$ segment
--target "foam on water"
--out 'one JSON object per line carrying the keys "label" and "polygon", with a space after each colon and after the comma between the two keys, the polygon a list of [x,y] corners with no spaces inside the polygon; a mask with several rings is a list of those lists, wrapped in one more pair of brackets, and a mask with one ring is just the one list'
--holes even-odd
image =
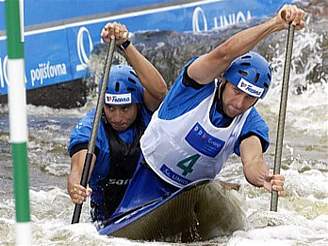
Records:
{"label": "foam on water", "polygon": [[[31,216],[33,242],[33,245],[107,245],[141,245],[144,243],[132,242],[126,239],[112,238],[105,236],[100,236],[92,223],[88,223],[88,216],[89,206],[85,204],[82,210],[81,219],[80,223],[72,225],[70,223],[72,212],[74,207],[69,198],[66,192],[56,187],[55,187],[47,191],[43,190],[38,191],[30,190]],[[15,239],[15,221],[14,219],[15,215],[13,199],[9,199],[0,203],[0,229],[1,233],[0,244],[7,244],[11,245]],[[150,243],[147,245],[166,245],[162,243]]]}
{"label": "foam on water", "polygon": [[[292,59],[292,63],[289,86],[289,95],[287,109],[287,121],[294,127],[304,131],[304,133],[309,133],[320,136],[328,137],[328,111],[326,110],[328,105],[328,74],[323,72],[319,77],[310,76],[314,69],[318,64],[323,64],[322,50],[321,46],[318,46],[318,40],[323,40],[323,34],[318,34],[306,29],[305,31],[295,33],[295,38]],[[284,60],[285,52],[281,47],[277,47],[275,56],[272,61],[273,73],[273,84],[265,100],[262,102],[270,112],[275,114],[279,111],[281,87],[283,79]],[[304,53],[306,53],[306,59],[304,59]],[[299,92],[302,88],[307,88]]]}
{"label": "foam on water", "polygon": [[247,232],[242,232],[238,231],[234,233],[232,238],[227,245],[261,245],[265,244],[266,245],[326,245],[328,238],[324,238],[323,236],[327,229],[325,225],[319,225],[319,223],[313,223],[309,222],[309,223],[302,224],[270,226],[264,227],[265,228],[254,229]]}

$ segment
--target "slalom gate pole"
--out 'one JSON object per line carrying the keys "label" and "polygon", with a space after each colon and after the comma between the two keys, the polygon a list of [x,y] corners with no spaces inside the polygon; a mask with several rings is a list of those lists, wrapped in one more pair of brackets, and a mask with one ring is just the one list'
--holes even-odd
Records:
{"label": "slalom gate pole", "polygon": [[8,89],[9,120],[10,136],[13,164],[14,186],[14,191],[16,215],[16,245],[32,245],[32,238],[30,220],[29,187],[28,159],[27,156],[27,126],[26,103],[25,78],[24,53],[24,0],[6,0],[5,5],[7,43],[8,63],[8,76],[9,80]]}

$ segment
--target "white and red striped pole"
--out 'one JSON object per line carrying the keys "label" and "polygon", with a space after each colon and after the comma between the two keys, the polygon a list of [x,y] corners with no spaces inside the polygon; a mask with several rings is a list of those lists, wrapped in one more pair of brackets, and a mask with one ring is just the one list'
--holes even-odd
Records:
{"label": "white and red striped pole", "polygon": [[6,8],[6,30],[7,42],[8,64],[8,76],[9,80],[8,89],[9,120],[10,130],[10,139],[12,151],[14,182],[15,205],[16,211],[16,245],[31,245],[32,241],[30,219],[29,188],[28,160],[27,155],[27,126],[26,103],[25,81],[24,50],[24,0],[6,0],[5,4]]}

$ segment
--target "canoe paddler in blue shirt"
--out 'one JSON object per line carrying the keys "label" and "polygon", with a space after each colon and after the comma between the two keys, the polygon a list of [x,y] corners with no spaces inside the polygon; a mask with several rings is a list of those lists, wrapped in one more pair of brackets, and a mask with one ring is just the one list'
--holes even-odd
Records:
{"label": "canoe paddler in blue shirt", "polygon": [[264,57],[257,53],[251,51],[257,44],[272,33],[287,29],[290,23],[298,30],[304,28],[304,11],[293,5],[284,5],[275,16],[263,23],[239,32],[206,54],[193,58],[186,63],[157,111],[153,114],[152,119],[140,140],[141,148],[146,164],[141,166],[136,172],[116,214],[126,213],[131,208],[139,207],[150,201],[165,197],[173,191],[180,189],[200,180],[207,179],[214,179],[220,172],[227,159],[234,153],[240,157],[242,162],[244,175],[249,183],[257,187],[263,187],[270,192],[275,189],[281,197],[284,193],[284,175],[273,175],[265,161],[264,154],[269,145],[269,129],[265,121],[254,107],[257,102],[264,99],[269,89],[272,78],[270,65]]}
{"label": "canoe paddler in blue shirt", "polygon": [[118,206],[133,175],[141,155],[139,140],[150,120],[153,111],[158,108],[167,91],[167,86],[161,75],[145,57],[141,55],[128,39],[128,31],[126,27],[118,23],[108,23],[104,28],[101,35],[105,42],[109,42],[110,38],[115,37],[117,45],[123,50],[131,66],[121,65],[112,66],[107,84],[103,113],[96,141],[95,153],[92,162],[89,181],[89,187],[85,188],[79,184],[87,151],[89,138],[90,138],[95,111],[94,109],[81,119],[72,132],[69,144],[69,153],[71,157],[71,171],[68,177],[67,188],[72,201],[77,204],[82,203],[91,193],[91,220],[100,222],[109,218]]}

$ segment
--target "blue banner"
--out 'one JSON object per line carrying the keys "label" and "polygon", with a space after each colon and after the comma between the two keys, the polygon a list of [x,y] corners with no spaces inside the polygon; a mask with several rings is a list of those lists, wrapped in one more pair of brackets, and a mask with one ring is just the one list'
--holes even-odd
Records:
{"label": "blue banner", "polygon": [[[112,1],[110,0],[25,0],[24,4],[25,26],[37,25],[52,22],[58,22],[67,21],[73,18],[104,14],[108,13],[109,14],[115,12],[123,12],[130,9],[140,9],[148,6],[152,6],[162,4],[166,4],[175,1],[169,0],[139,0],[135,1],[119,0]],[[0,18],[4,17],[4,0],[0,0]],[[4,20],[0,20],[0,31],[4,31],[5,27]]]}
{"label": "blue banner", "polygon": [[[215,30],[240,23],[244,23],[254,18],[259,18],[272,15],[281,7],[284,2],[292,2],[288,1],[273,0],[269,1],[251,0],[244,1],[242,5],[238,0],[215,0],[189,1],[183,5],[180,1],[145,0],[141,1],[121,1],[90,0],[86,1],[72,0],[25,0],[25,50],[26,72],[26,89],[31,89],[85,77],[89,56],[93,48],[100,40],[100,31],[107,22],[117,21],[126,25],[131,32],[147,30],[164,30],[201,32]],[[4,1],[0,0],[0,94],[6,94],[8,81],[7,74],[7,64],[6,37],[1,32],[4,28],[4,16],[2,15],[4,7]],[[36,29],[29,25],[43,24]],[[107,16],[102,14],[109,12],[113,13]]]}

